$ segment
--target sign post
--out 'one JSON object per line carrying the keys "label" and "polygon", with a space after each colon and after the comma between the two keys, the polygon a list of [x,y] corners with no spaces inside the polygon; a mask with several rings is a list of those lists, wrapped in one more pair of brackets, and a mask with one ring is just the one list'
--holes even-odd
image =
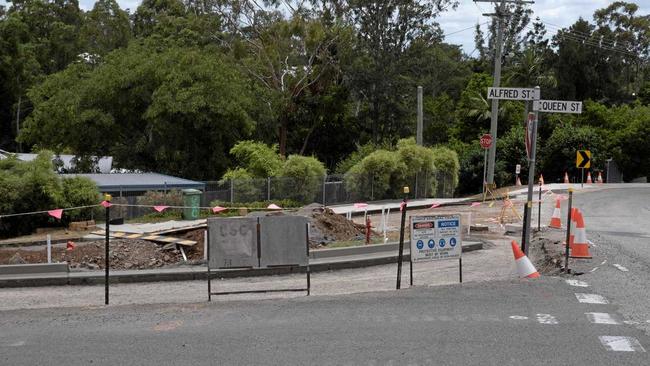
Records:
{"label": "sign post", "polygon": [[410,245],[411,261],[411,265],[418,262],[451,259],[459,259],[459,280],[462,284],[462,250],[461,227],[461,218],[459,214],[452,214],[450,215],[435,215],[411,216],[410,225],[411,241]]}
{"label": "sign post", "polygon": [[492,143],[492,136],[489,134],[484,134],[480,139],[480,144],[483,149],[484,149],[484,162],[483,167],[484,165],[483,174],[483,182],[482,186],[483,194],[485,194],[486,185],[487,181],[486,182],[487,155],[488,149],[491,147]]}
{"label": "sign post", "polygon": [[[396,289],[400,290],[401,286],[401,282],[402,264],[403,259],[404,237],[405,225],[406,217],[407,203],[408,195],[410,191],[408,185],[403,188],[404,197],[403,201],[401,205],[401,216],[400,237],[399,244],[398,261],[397,276]],[[411,259],[413,254],[411,252]]]}
{"label": "sign post", "polygon": [[[536,147],[536,135],[539,116],[539,112],[560,113],[582,114],[582,102],[578,101],[570,101],[540,100],[538,97],[533,103],[534,119],[532,128],[527,129],[527,139],[528,137],[528,130],[531,132],[529,158],[529,163],[530,167],[529,171],[528,196],[524,214],[524,224],[522,236],[522,250],[528,255],[528,248],[530,240],[530,232],[533,188]],[[530,113],[529,115],[529,125],[530,123]]]}
{"label": "sign post", "polygon": [[581,169],[581,187],[583,187],[584,183],[584,168],[589,169],[591,165],[591,152],[588,150],[578,150],[576,153],[576,167]]}
{"label": "sign post", "polygon": [[[498,100],[510,100],[531,101],[540,99],[540,90],[532,88],[518,88],[496,87],[488,87],[487,99],[492,100],[492,116],[491,135],[495,141],[497,138],[497,131],[496,124],[498,104]],[[496,144],[493,144],[489,149],[489,166],[487,172],[487,183],[493,186],[494,182],[494,175],[496,155]],[[495,85],[498,85],[498,81],[495,78]]]}

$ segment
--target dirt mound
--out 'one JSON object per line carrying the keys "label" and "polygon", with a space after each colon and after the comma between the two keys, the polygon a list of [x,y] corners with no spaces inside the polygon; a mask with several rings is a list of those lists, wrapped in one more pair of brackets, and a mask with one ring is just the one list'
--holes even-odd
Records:
{"label": "dirt mound", "polygon": [[[176,264],[184,262],[182,255],[173,245],[164,247],[158,244],[144,240],[112,239],[110,245],[110,269],[144,269],[157,268],[166,265]],[[104,241],[94,241],[90,242],[77,242],[73,250],[67,251],[64,245],[55,245],[52,249],[52,260],[56,262],[68,262],[71,268],[98,270],[104,268]],[[8,264],[17,257],[21,258],[25,263],[47,263],[47,257],[46,248],[43,246],[38,248],[22,249],[10,248],[0,249],[0,264]],[[193,247],[184,249],[190,263],[203,258],[202,249],[202,232],[195,234],[201,234],[201,242]]]}
{"label": "dirt mound", "polygon": [[330,209],[325,208],[321,213],[314,214],[313,218],[313,222],[315,226],[328,235],[334,236],[336,240],[350,240],[357,239],[364,236],[365,232],[365,228],[363,225],[354,223],[353,221],[347,220],[344,216],[336,214]]}

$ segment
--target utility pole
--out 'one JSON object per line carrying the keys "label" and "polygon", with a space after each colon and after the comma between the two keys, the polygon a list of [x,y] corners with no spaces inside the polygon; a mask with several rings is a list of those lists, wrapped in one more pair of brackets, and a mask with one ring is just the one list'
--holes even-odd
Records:
{"label": "utility pole", "polygon": [[[497,16],[497,25],[496,46],[494,64],[494,78],[493,87],[500,87],[501,75],[501,65],[503,38],[503,18],[507,17],[506,11],[506,4],[533,4],[535,1],[513,0],[474,0],[474,2],[486,2],[495,3],[496,13],[486,14],[482,14],[485,16]],[[491,118],[490,133],[493,139],[493,143],[489,150],[487,170],[487,184],[493,185],[494,181],[494,175],[496,155],[496,150],[498,113],[499,101],[496,99],[492,99],[491,106]]]}
{"label": "utility pole", "polygon": [[423,146],[423,90],[422,86],[417,86],[417,121],[416,138],[416,142],[418,146]]}

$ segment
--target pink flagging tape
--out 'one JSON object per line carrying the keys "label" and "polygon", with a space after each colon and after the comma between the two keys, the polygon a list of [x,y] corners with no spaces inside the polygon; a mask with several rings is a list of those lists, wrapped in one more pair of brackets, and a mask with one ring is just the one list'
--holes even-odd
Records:
{"label": "pink flagging tape", "polygon": [[162,212],[170,206],[153,206],[153,209],[158,212]]}
{"label": "pink flagging tape", "polygon": [[61,219],[63,211],[63,209],[53,209],[55,210],[51,210],[47,211],[49,215],[58,219]]}

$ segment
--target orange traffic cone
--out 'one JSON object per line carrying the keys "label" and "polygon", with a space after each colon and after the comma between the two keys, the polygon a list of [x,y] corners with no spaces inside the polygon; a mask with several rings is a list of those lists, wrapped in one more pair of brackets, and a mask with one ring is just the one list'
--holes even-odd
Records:
{"label": "orange traffic cone", "polygon": [[584,219],[580,211],[578,209],[576,217],[576,227],[574,239],[571,245],[571,258],[592,258],[589,252],[589,245],[587,240],[585,224],[584,223]]}
{"label": "orange traffic cone", "polygon": [[514,185],[519,186],[523,185],[521,183],[521,181],[518,175],[516,179],[516,184]]}
{"label": "orange traffic cone", "polygon": [[587,177],[586,183],[588,184],[592,184],[593,183],[591,175],[589,171],[588,170]]}
{"label": "orange traffic cone", "polygon": [[519,273],[520,278],[536,278],[540,277],[540,275],[526,255],[522,251],[516,241],[512,240],[511,244],[517,267],[518,275]]}
{"label": "orange traffic cone", "polygon": [[568,174],[569,173],[565,172],[564,179],[564,183],[566,184],[570,183],[569,180]]}
{"label": "orange traffic cone", "polygon": [[598,173],[597,182],[599,184],[603,184],[602,172],[601,174],[600,170]]}
{"label": "orange traffic cone", "polygon": [[549,227],[554,228],[561,229],[561,201],[559,197],[557,200],[556,198],[556,205],[552,215],[551,220]]}
{"label": "orange traffic cone", "polygon": [[544,185],[545,183],[544,184],[544,179],[542,174],[540,174],[539,183],[539,184]]}

